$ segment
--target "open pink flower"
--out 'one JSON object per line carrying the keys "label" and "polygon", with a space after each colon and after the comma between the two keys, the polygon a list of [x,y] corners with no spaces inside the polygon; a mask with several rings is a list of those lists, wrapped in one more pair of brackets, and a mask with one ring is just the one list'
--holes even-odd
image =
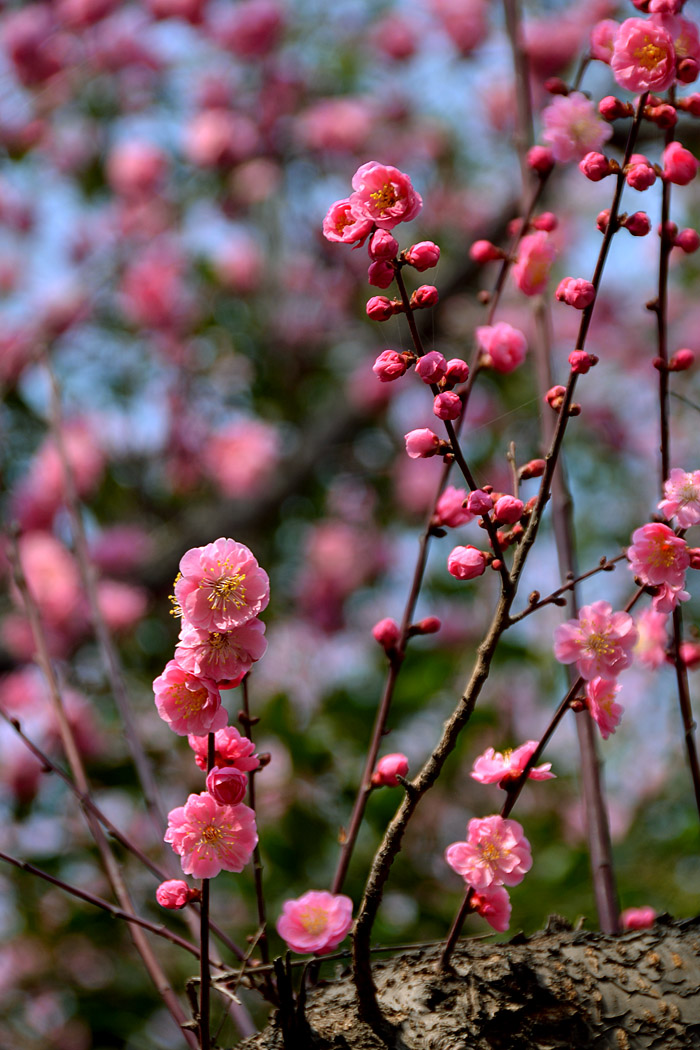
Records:
{"label": "open pink flower", "polygon": [[674,587],[668,584],[664,584],[659,587],[657,592],[652,599],[652,607],[655,612],[663,614],[667,614],[672,612],[680,602],[687,602],[690,598],[690,594],[684,589],[682,584]]}
{"label": "open pink flower", "polygon": [[277,922],[276,927],[279,934],[293,951],[300,953],[309,953],[324,954],[335,948],[346,936],[352,925],[352,900],[345,895],[311,890],[295,900],[287,900],[283,906],[283,912]]}
{"label": "open pink flower", "polygon": [[507,890],[502,886],[494,886],[479,893],[474,892],[471,901],[472,907],[482,917],[498,932],[505,932],[508,928],[512,908]]}
{"label": "open pink flower", "polygon": [[359,244],[368,236],[372,229],[372,222],[365,218],[359,218],[353,213],[350,198],[334,202],[330,207],[323,221],[323,235],[330,241],[353,244]]}
{"label": "open pink flower", "polygon": [[437,526],[457,527],[471,521],[474,516],[464,505],[468,497],[467,490],[448,485],[437,502],[433,521]]}
{"label": "open pink flower", "polygon": [[219,689],[215,682],[205,677],[198,677],[186,671],[172,659],[166,666],[162,674],[153,681],[156,707],[160,716],[176,734],[184,736],[190,733],[200,735],[215,731],[224,727],[228,720],[227,712],[221,705],[221,697]]}
{"label": "open pink flower", "polygon": [[447,848],[445,855],[448,865],[464,878],[466,882],[479,892],[490,887],[504,884],[509,886],[518,885],[532,866],[532,861],[529,842],[524,835],[522,826],[516,821],[494,815],[484,818],[474,818],[468,823],[468,841],[454,843]]}
{"label": "open pink flower", "polygon": [[655,585],[667,585],[673,588],[682,587],[690,560],[685,540],[677,536],[671,528],[661,523],[649,523],[636,530],[632,536],[633,543],[626,552],[632,572],[646,584]]}
{"label": "open pink flower", "polygon": [[258,840],[254,811],[243,804],[232,806],[220,806],[207,792],[189,795],[186,806],[174,808],[168,815],[168,827],[164,839],[180,857],[183,873],[202,879],[214,878],[222,870],[240,872],[250,859]]}
{"label": "open pink flower", "polygon": [[513,268],[513,276],[517,286],[525,295],[532,296],[539,294],[545,290],[552,264],[556,256],[556,251],[545,231],[537,231],[522,238],[518,250],[517,260]]}
{"label": "open pink flower", "polygon": [[658,508],[668,520],[674,517],[681,528],[688,528],[700,521],[700,471],[686,472],[675,467],[670,473],[668,480],[664,483],[664,499],[659,503]]}
{"label": "open pink flower", "polygon": [[238,684],[254,663],[264,655],[267,645],[264,638],[265,624],[256,618],[228,632],[199,630],[186,624],[182,628],[178,645],[175,650],[175,660],[185,670],[194,675],[211,678],[218,683],[228,683],[229,688]]}
{"label": "open pink flower", "polygon": [[661,92],[670,86],[675,79],[676,57],[672,38],[666,30],[649,20],[631,17],[621,24],[614,40],[611,66],[615,79],[620,86],[634,92],[654,91]]}
{"label": "open pink flower", "polygon": [[580,161],[588,152],[598,152],[600,148],[612,135],[612,126],[601,119],[593,102],[579,92],[573,92],[566,96],[558,94],[543,112],[543,139],[550,145],[554,159],[558,162]]}
{"label": "open pink flower", "polygon": [[[234,767],[244,773],[258,768],[260,764],[258,757],[254,754],[255,750],[255,745],[250,739],[244,736],[233,726],[227,726],[215,732],[215,750],[214,765],[220,768]],[[208,738],[204,735],[197,735],[189,734],[188,743],[195,753],[195,762],[202,771],[207,769]]]}
{"label": "open pink flower", "polygon": [[175,583],[175,596],[185,618],[192,626],[205,631],[228,631],[253,619],[267,606],[269,599],[269,580],[267,574],[259,565],[249,548],[234,540],[221,537],[208,545],[188,550],[180,561],[180,577]]}
{"label": "open pink flower", "polygon": [[384,165],[375,161],[371,161],[362,165],[353,176],[352,185],[355,192],[350,197],[352,213],[358,220],[366,220],[385,230],[390,230],[399,223],[412,220],[422,209],[422,198],[414,189],[408,176],[392,166]]}
{"label": "open pink flower", "polygon": [[610,679],[614,678],[631,664],[633,658],[632,650],[637,641],[638,635],[631,616],[624,612],[613,612],[610,603],[603,601],[598,601],[581,609],[579,617],[557,627],[554,633],[554,654],[557,660],[566,664],[575,663],[579,674],[587,680],[600,676]]}
{"label": "open pink flower", "polygon": [[[516,779],[521,775],[528,761],[538,746],[538,741],[531,740],[513,750],[507,750],[503,753],[496,752],[493,748],[489,748],[475,760],[471,776],[480,783],[487,784],[497,783],[503,787],[507,786],[508,781]],[[529,769],[528,777],[535,780],[544,780],[556,777],[550,772],[551,763],[546,763]]]}
{"label": "open pink flower", "polygon": [[635,650],[635,656],[642,664],[651,669],[656,669],[664,664],[666,660],[666,651],[669,641],[667,626],[668,615],[650,608],[642,611],[637,617],[638,640]]}
{"label": "open pink flower", "polygon": [[615,701],[615,697],[622,687],[614,681],[609,681],[598,676],[587,682],[586,691],[587,706],[592,717],[599,727],[603,739],[607,739],[615,730],[620,722],[624,708]]}

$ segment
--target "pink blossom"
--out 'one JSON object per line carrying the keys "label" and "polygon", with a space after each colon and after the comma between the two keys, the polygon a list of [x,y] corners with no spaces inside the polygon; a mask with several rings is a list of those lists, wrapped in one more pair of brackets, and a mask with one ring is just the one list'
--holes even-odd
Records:
{"label": "pink blossom", "polygon": [[211,632],[193,627],[184,622],[180,635],[179,642],[175,650],[175,659],[182,668],[192,674],[211,678],[218,683],[228,682],[228,689],[238,684],[254,663],[264,655],[267,645],[264,638],[265,624],[257,618],[227,632]]}
{"label": "pink blossom", "polygon": [[591,32],[591,40],[590,53],[592,58],[610,64],[612,57],[614,46],[614,40],[620,25],[615,21],[611,19],[604,19],[595,24]]}
{"label": "pink blossom", "polygon": [[[697,25],[693,22],[681,17],[677,17],[668,13],[654,13],[649,20],[663,28],[671,37],[675,51],[677,65],[691,59],[696,65],[700,57],[700,38]],[[679,78],[688,83],[695,79],[697,75],[697,70],[694,76]]]}
{"label": "pink blossom", "polygon": [[624,612],[613,612],[610,603],[603,601],[598,601],[581,608],[579,617],[557,627],[554,633],[554,654],[557,660],[566,664],[575,663],[579,673],[586,681],[598,676],[613,678],[630,665],[633,659],[632,650],[637,641],[638,635],[631,616]]}
{"label": "pink blossom", "polygon": [[426,384],[438,383],[446,373],[447,368],[447,364],[446,360],[442,354],[436,351],[431,351],[418,359],[415,367],[417,373]]}
{"label": "pink blossom", "polygon": [[658,612],[651,608],[642,611],[637,617],[636,623],[639,637],[635,650],[635,656],[642,664],[651,669],[656,669],[666,662],[666,650],[669,643],[667,628],[668,614]]}
{"label": "pink blossom", "polygon": [[406,756],[400,753],[393,753],[384,756],[378,761],[374,772],[371,779],[372,785],[376,787],[381,786],[398,786],[399,782],[397,776],[404,778],[407,776],[409,766]]}
{"label": "pink blossom", "polygon": [[652,599],[652,607],[655,612],[666,614],[671,613],[680,602],[684,602],[690,600],[690,593],[683,589],[682,585],[675,587],[668,584],[664,584],[659,587],[657,592]]}
{"label": "pink blossom", "polygon": [[433,523],[438,526],[457,527],[471,521],[474,516],[464,505],[468,497],[467,490],[448,485],[437,501]]}
{"label": "pink blossom", "polygon": [[407,369],[407,362],[404,356],[396,351],[386,349],[380,354],[375,361],[373,367],[373,371],[381,382],[390,382],[404,375]]}
{"label": "pink blossom", "polygon": [[385,296],[374,296],[369,299],[366,305],[366,312],[368,317],[373,320],[380,321],[388,320],[395,313],[392,301]]}
{"label": "pink blossom", "polygon": [[512,908],[507,890],[502,886],[493,886],[479,893],[474,892],[471,899],[472,908],[492,926],[497,932],[505,932],[508,928]]}
{"label": "pink blossom", "polygon": [[497,260],[502,259],[504,255],[503,251],[487,240],[482,239],[474,242],[471,246],[469,252],[470,258],[479,263],[484,263]]}
{"label": "pink blossom", "polygon": [[628,930],[632,930],[645,929],[651,927],[655,922],[657,915],[656,911],[650,906],[643,906],[637,908],[633,907],[625,909],[620,915],[620,919],[623,929]]}
{"label": "pink blossom", "polygon": [[474,818],[469,821],[467,842],[455,842],[447,848],[445,855],[447,863],[477,891],[500,885],[514,886],[520,883],[532,865],[530,845],[524,835],[522,826],[516,821],[494,815],[482,819]]}
{"label": "pink blossom", "polygon": [[494,325],[476,327],[476,340],[484,356],[484,363],[503,374],[509,373],[523,363],[527,352],[527,340],[521,331],[504,322],[500,322]]}
{"label": "pink blossom", "polygon": [[619,85],[633,92],[655,91],[660,92],[669,87],[675,79],[676,58],[672,39],[669,33],[649,20],[630,18],[622,23],[615,38],[611,66],[615,79]]}
{"label": "pink blossom", "polygon": [[405,253],[406,262],[419,272],[422,272],[437,265],[440,257],[440,249],[433,241],[423,241],[411,246]]}
{"label": "pink blossom", "polygon": [[393,267],[389,262],[382,260],[377,260],[369,264],[368,271],[368,283],[376,287],[387,289],[392,283],[395,276],[395,272]]}
{"label": "pink blossom", "polygon": [[214,765],[207,775],[206,782],[206,789],[215,801],[221,805],[235,805],[241,802],[245,796],[248,785],[248,779],[245,773],[232,766],[219,767]]}
{"label": "pink blossom", "polygon": [[447,369],[445,373],[444,378],[447,383],[456,384],[461,383],[466,381],[469,375],[469,367],[466,362],[461,359],[455,358],[447,360]]}
{"label": "pink blossom", "polygon": [[641,210],[630,215],[621,223],[628,231],[633,236],[647,236],[651,229],[651,222],[647,214]]}
{"label": "pink blossom", "polygon": [[539,145],[532,146],[527,154],[527,162],[529,167],[542,177],[549,175],[555,164],[555,159],[551,148]]}
{"label": "pink blossom", "polygon": [[259,243],[251,236],[241,233],[227,238],[226,242],[213,258],[213,264],[216,276],[223,286],[241,295],[248,295],[256,291],[262,282],[264,274],[264,259]]}
{"label": "pink blossom", "polygon": [[97,582],[97,598],[100,611],[109,629],[116,633],[130,630],[144,617],[148,604],[148,594],[145,589],[120,581],[105,579]]}
{"label": "pink blossom", "polygon": [[649,523],[636,530],[632,536],[632,544],[627,551],[627,557],[630,562],[631,571],[646,584],[655,585],[665,584],[675,588],[684,585],[685,571],[690,563],[686,542],[675,534],[671,528],[661,523]]}
{"label": "pink blossom", "polygon": [[107,161],[107,177],[110,184],[116,192],[127,197],[137,197],[150,196],[159,190],[167,169],[167,158],[163,150],[151,143],[135,141],[125,141],[112,148]]}
{"label": "pink blossom", "polygon": [[189,625],[203,631],[229,631],[256,617],[267,606],[269,599],[269,578],[247,546],[230,539],[221,537],[212,543],[187,551],[180,561],[180,577],[175,584],[175,596]]}
{"label": "pink blossom", "polygon": [[[260,762],[255,753],[255,745],[250,739],[244,736],[233,726],[227,726],[215,732],[215,744],[214,765],[220,769],[234,767],[242,772],[247,772],[259,768]],[[188,736],[188,743],[195,753],[195,761],[198,767],[205,772],[207,768],[208,744],[208,737],[203,735],[192,735]]]}
{"label": "pink blossom", "polygon": [[448,572],[458,580],[469,580],[481,576],[485,570],[487,559],[486,555],[472,545],[455,547],[450,554],[447,561]]}
{"label": "pink blossom", "polygon": [[192,315],[192,300],[185,285],[184,276],[184,260],[181,255],[169,246],[157,243],[131,259],[123,276],[121,287],[122,308],[130,323],[149,328],[168,330],[182,326]]}
{"label": "pink blossom", "polygon": [[368,247],[368,251],[371,259],[376,260],[389,260],[395,258],[399,249],[399,243],[388,230],[378,229],[371,236]]}
{"label": "pink blossom", "polygon": [[287,900],[283,906],[283,912],[277,922],[276,927],[279,934],[291,950],[300,953],[326,954],[343,941],[352,926],[352,900],[345,895],[311,890],[295,900]]}
{"label": "pink blossom", "polygon": [[556,96],[543,112],[544,131],[542,137],[550,145],[555,161],[562,163],[579,160],[587,153],[598,150],[612,136],[612,128],[599,117],[593,102],[579,92],[573,92],[567,96],[561,95]]}
{"label": "pink blossom", "polygon": [[[518,778],[522,773],[530,758],[538,746],[538,741],[528,741],[514,750],[508,750],[503,753],[497,752],[492,748],[487,748],[485,752],[475,760],[471,774],[472,778],[483,784],[497,783],[501,786],[506,787],[508,782]],[[556,777],[550,772],[552,763],[544,763],[529,770],[528,777],[534,780],[544,780]]]}
{"label": "pink blossom", "polygon": [[371,161],[362,165],[353,176],[352,183],[354,192],[350,199],[353,214],[360,220],[366,220],[385,230],[392,230],[398,223],[413,220],[422,208],[422,198],[414,189],[408,176],[394,167]]}
{"label": "pink blossom", "polygon": [[597,182],[611,174],[613,170],[609,160],[604,154],[597,152],[588,152],[579,163],[579,169],[590,181]]}
{"label": "pink blossom", "polygon": [[518,248],[517,260],[513,267],[513,276],[517,286],[525,295],[532,296],[539,294],[545,290],[552,264],[556,256],[556,251],[547,233],[543,231],[537,231],[522,238]]}
{"label": "pink blossom", "polygon": [[376,116],[371,105],[363,99],[350,97],[322,98],[314,103],[301,114],[297,122],[298,137],[305,147],[315,150],[357,154],[364,151],[376,120]]}
{"label": "pink blossom", "polygon": [[174,809],[168,814],[168,827],[164,839],[180,857],[183,873],[199,879],[213,878],[222,870],[240,872],[250,859],[258,840],[254,811],[245,805],[225,806],[219,805],[206,791],[199,794],[190,794],[185,806]]}
{"label": "pink blossom", "polygon": [[385,618],[377,622],[372,629],[372,634],[376,641],[387,651],[394,649],[400,639],[401,633],[399,625],[392,618]]}
{"label": "pink blossom", "polygon": [[199,898],[199,891],[191,889],[184,880],[177,879],[173,879],[162,882],[156,889],[156,897],[157,901],[162,907],[173,910],[178,910],[184,907],[193,899]]}
{"label": "pink blossom", "polygon": [[209,0],[147,0],[147,5],[152,17],[156,19],[179,18],[194,25],[198,25],[202,23],[204,9]]}
{"label": "pink blossom", "polygon": [[38,531],[23,534],[18,542],[20,560],[29,590],[41,613],[55,626],[67,626],[75,616],[82,599],[78,570],[72,555],[51,533]]}
{"label": "pink blossom", "polygon": [[700,521],[700,470],[692,472],[686,472],[678,468],[673,468],[670,473],[668,480],[664,483],[664,499],[659,503],[658,508],[668,520],[675,517],[678,526],[684,529],[688,528]]}
{"label": "pink blossom", "polygon": [[656,172],[646,156],[639,154],[633,154],[630,158],[629,164],[625,170],[625,175],[627,183],[633,188],[639,191],[643,191],[653,185],[656,179]]}
{"label": "pink blossom", "polygon": [[458,394],[451,391],[443,391],[435,396],[433,404],[433,410],[436,416],[443,420],[455,420],[461,415],[463,406],[462,401]]}
{"label": "pink blossom", "polygon": [[192,117],[185,130],[184,151],[189,162],[198,167],[207,169],[216,168],[221,169],[242,161],[254,155],[259,146],[259,132],[254,122],[245,115],[218,107],[203,110]]}
{"label": "pink blossom", "polygon": [[666,181],[679,185],[687,185],[695,178],[698,168],[698,161],[690,151],[686,149],[678,142],[674,140],[664,151],[662,156],[663,176]]}
{"label": "pink blossom", "polygon": [[440,440],[435,433],[428,428],[421,428],[409,432],[405,435],[406,449],[408,456],[413,459],[424,458],[434,455],[439,451],[440,445]]}
{"label": "pink blossom", "polygon": [[497,501],[494,508],[494,515],[496,521],[507,524],[514,524],[519,521],[522,516],[524,509],[523,501],[510,495],[503,495]]}
{"label": "pink blossom", "polygon": [[600,677],[595,677],[586,683],[586,699],[588,708],[592,717],[599,727],[603,739],[607,739],[615,730],[620,722],[624,708],[614,700],[622,687],[614,681],[610,681]]}
{"label": "pink blossom", "polygon": [[201,735],[223,728],[228,720],[227,711],[222,708],[220,691],[216,683],[207,678],[197,677],[185,671],[172,659],[166,666],[162,674],[153,681],[156,707],[160,716],[176,734],[184,736],[190,734]]}
{"label": "pink blossom", "polygon": [[410,305],[412,309],[425,309],[436,305],[439,300],[439,296],[437,288],[431,285],[420,285],[412,294],[410,298]]}
{"label": "pink blossom", "polygon": [[225,497],[239,500],[255,496],[266,484],[277,465],[280,453],[280,438],[276,427],[257,419],[239,419],[227,424],[210,434],[202,455],[203,466],[207,474]]}
{"label": "pink blossom", "polygon": [[353,213],[350,199],[344,199],[335,202],[331,205],[323,221],[323,233],[326,238],[331,241],[353,244],[359,244],[368,236],[372,229],[372,220],[360,217]]}
{"label": "pink blossom", "polygon": [[581,310],[585,309],[595,300],[595,286],[590,282],[582,278],[564,277],[558,286],[555,295],[558,301],[562,301],[575,308]]}
{"label": "pink blossom", "polygon": [[493,499],[490,494],[479,489],[476,489],[469,493],[467,500],[467,509],[476,516],[481,516],[489,513],[493,507]]}

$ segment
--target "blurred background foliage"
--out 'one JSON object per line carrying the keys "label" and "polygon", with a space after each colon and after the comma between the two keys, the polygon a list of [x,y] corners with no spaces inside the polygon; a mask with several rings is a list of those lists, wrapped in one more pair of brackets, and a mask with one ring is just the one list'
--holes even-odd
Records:
{"label": "blurred background foliage", "polygon": [[[115,635],[131,701],[167,810],[204,785],[187,744],[157,719],[150,683],[171,656],[177,632],[167,598],[183,551],[225,534],[250,545],[272,579],[267,653],[250,678],[256,744],[272,758],[257,780],[266,894],[273,921],[286,898],[329,885],[357,785],[387,662],[369,630],[381,616],[400,618],[422,526],[441,464],[406,459],[402,434],[432,421],[430,400],[411,382],[380,386],[370,368],[380,350],[409,348],[401,318],[379,325],[365,319],[365,253],[323,241],[320,224],[331,202],[348,194],[355,167],[372,158],[408,171],[426,204],[400,245],[430,238],[441,246],[438,307],[419,316],[427,348],[468,359],[484,310],[477,295],[495,276],[470,262],[468,246],[482,236],[501,243],[520,202],[510,59],[500,5],[482,0],[423,0],[418,4],[299,0],[143,0],[54,0],[2,5],[0,16],[0,343],[2,506],[5,526],[18,525],[23,558],[80,737],[96,799],[118,826],[162,864],[169,858],[148,819],[80,588],[59,460],[51,434],[46,349],[60,383],[65,437],[79,490],[104,615]],[[178,1037],[151,988],[122,925],[27,875],[0,869],[0,1047],[45,1050],[175,1048]],[[654,318],[643,306],[655,294],[657,237],[631,240],[622,233],[614,243],[588,346],[602,359],[580,388],[583,411],[567,442],[581,568],[617,554],[658,501]],[[567,686],[563,668],[553,663],[550,638],[562,612],[549,607],[508,633],[468,731],[410,827],[375,929],[377,943],[396,944],[443,937],[461,898],[461,881],[443,863],[444,847],[463,836],[468,819],[495,811],[501,799],[468,776],[476,755],[538,737]],[[680,917],[697,911],[700,859],[671,668],[634,666],[623,678],[623,725],[603,746],[621,906],[648,904]],[[417,771],[461,691],[495,600],[494,579],[459,585],[443,569],[452,544],[483,541],[475,522],[434,543],[418,614],[440,616],[442,632],[413,642],[399,684],[385,751],[404,751]],[[514,892],[511,932],[536,930],[553,911],[595,925],[573,730],[567,723],[547,752],[559,779],[526,788],[516,813],[533,845],[534,869]],[[0,728],[0,848],[104,897],[110,894],[77,805],[4,723]],[[482,374],[474,390],[463,446],[478,482],[508,490],[507,442],[515,441],[520,463],[540,454],[541,387],[531,361],[512,375]],[[546,77],[571,75],[597,19],[634,13],[600,0],[590,4],[526,3],[524,22],[537,133]],[[1,703],[57,761],[63,762],[28,626],[5,565],[7,584],[0,623]],[[589,184],[573,164],[556,170],[542,206],[558,215],[556,275],[590,276],[600,240],[594,216],[610,202],[609,184]],[[671,346],[700,350],[696,257],[672,258]],[[240,943],[257,928],[251,869],[213,883],[213,916]],[[674,379],[673,465],[697,470],[699,383],[692,371]],[[373,794],[345,889],[358,903],[371,856],[398,801],[398,789]],[[138,911],[183,932],[181,918],[157,908],[154,877],[118,850]],[[578,317],[551,297],[547,305],[556,380],[564,378]],[[546,593],[560,583],[547,525],[521,588]],[[631,579],[621,567],[583,585],[582,600],[627,601]],[[537,338],[529,305],[509,285],[498,315]],[[166,942],[154,945],[177,989],[194,969]],[[608,68],[598,62],[586,71],[583,86],[595,99],[614,90]],[[673,219],[683,226],[697,218],[697,192],[674,192]],[[640,147],[657,161],[663,146],[657,128],[649,124]],[[658,221],[659,186],[631,202]],[[698,630],[697,596],[685,608],[691,639]],[[678,130],[691,149],[698,134],[686,115]],[[222,1047],[239,1041],[230,1019],[219,1036]],[[262,1023],[266,1008],[244,991],[246,1005]],[[234,691],[226,700],[233,721],[241,701]],[[483,921],[471,918],[467,931],[484,934]]]}

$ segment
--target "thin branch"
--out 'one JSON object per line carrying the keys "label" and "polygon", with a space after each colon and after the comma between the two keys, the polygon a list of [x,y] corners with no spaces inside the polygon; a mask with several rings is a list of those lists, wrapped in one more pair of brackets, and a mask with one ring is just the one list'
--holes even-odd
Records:
{"label": "thin branch", "polygon": [[[258,839],[253,854],[254,879],[258,919],[260,932],[255,941],[260,943],[261,956],[264,964],[269,963],[269,949],[267,937],[267,921],[263,882],[263,867]],[[255,720],[251,718],[249,700],[249,675],[245,675],[241,685],[243,705],[243,710],[239,714],[239,720],[243,725],[247,735],[252,742],[252,727]],[[251,770],[249,774],[249,800],[250,808],[256,813],[255,777],[257,770]]]}

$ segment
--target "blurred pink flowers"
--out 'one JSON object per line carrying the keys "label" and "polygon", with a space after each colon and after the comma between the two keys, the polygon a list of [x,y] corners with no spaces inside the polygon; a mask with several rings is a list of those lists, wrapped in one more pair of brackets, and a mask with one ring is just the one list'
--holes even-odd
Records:
{"label": "blurred pink flowers", "polygon": [[686,472],[675,467],[670,473],[668,480],[664,483],[664,499],[658,504],[658,508],[668,520],[674,517],[681,528],[688,528],[700,521],[700,471]]}
{"label": "blurred pink flowers", "polygon": [[284,903],[282,914],[278,920],[276,926],[278,933],[293,951],[303,953],[325,954],[337,946],[346,936],[352,925],[352,900],[345,895],[311,890],[295,900],[289,900]]}
{"label": "blurred pink flowers", "polygon": [[567,96],[557,95],[543,111],[543,119],[544,129],[542,137],[550,146],[554,159],[561,163],[581,160],[587,153],[599,151],[601,147],[612,135],[612,127],[600,118],[593,102],[579,92],[573,92]]}
{"label": "blurred pink flowers", "polygon": [[522,238],[518,250],[517,260],[513,268],[513,277],[517,286],[525,295],[532,296],[539,294],[545,290],[552,264],[556,256],[556,251],[547,233],[543,231],[537,231]]}
{"label": "blurred pink flowers", "polygon": [[222,870],[240,872],[250,859],[258,839],[254,812],[245,805],[221,806],[206,792],[190,795],[185,806],[174,809],[168,814],[168,827],[164,839],[181,858],[183,872],[199,879],[213,878]]}

